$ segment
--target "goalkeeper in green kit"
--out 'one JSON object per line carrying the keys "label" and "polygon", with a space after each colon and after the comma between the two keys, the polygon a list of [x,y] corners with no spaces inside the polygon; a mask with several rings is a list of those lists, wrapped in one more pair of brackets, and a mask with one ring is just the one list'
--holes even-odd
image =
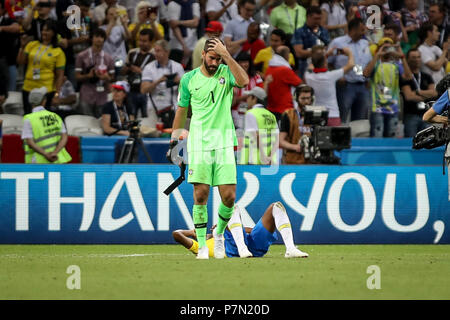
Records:
{"label": "goalkeeper in green kit", "polygon": [[192,111],[187,143],[188,163],[188,182],[194,185],[194,194],[193,219],[199,246],[197,259],[208,259],[209,251],[206,242],[207,224],[208,220],[207,203],[211,186],[218,186],[221,202],[219,209],[219,219],[213,234],[215,242],[214,251],[214,258],[224,258],[225,254],[224,239],[223,235],[228,222],[234,210],[236,187],[236,165],[233,146],[238,145],[231,113],[231,107],[233,95],[233,87],[245,87],[249,81],[247,73],[232,57],[220,39],[212,38],[206,41],[202,54],[203,64],[199,67],[183,75],[179,87],[178,108],[174,119],[171,148],[174,146],[173,141],[184,138],[183,132],[189,105]]}

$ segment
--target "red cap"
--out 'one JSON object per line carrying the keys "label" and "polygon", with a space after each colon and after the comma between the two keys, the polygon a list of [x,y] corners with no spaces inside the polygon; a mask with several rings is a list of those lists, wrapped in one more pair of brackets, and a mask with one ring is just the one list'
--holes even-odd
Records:
{"label": "red cap", "polygon": [[215,32],[219,33],[223,32],[223,28],[222,24],[218,21],[210,21],[206,27],[205,30],[207,32]]}

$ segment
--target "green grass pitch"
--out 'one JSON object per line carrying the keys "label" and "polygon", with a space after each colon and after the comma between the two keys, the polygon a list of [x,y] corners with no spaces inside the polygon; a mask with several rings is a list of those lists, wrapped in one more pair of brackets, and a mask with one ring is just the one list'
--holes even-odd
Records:
{"label": "green grass pitch", "polygon": [[[450,245],[304,245],[298,246],[311,255],[306,259],[285,259],[283,245],[273,245],[264,258],[210,260],[200,261],[192,254],[178,245],[0,245],[0,299],[165,299],[169,300],[198,299],[270,299],[429,299],[450,299]],[[67,289],[67,279],[73,275],[66,272],[71,265],[79,266],[81,289]],[[375,283],[369,265],[379,267],[379,289],[368,289],[367,283]]]}

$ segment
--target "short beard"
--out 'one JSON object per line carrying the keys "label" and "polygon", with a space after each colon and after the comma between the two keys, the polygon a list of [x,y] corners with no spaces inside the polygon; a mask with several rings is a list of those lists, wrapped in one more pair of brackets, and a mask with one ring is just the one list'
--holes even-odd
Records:
{"label": "short beard", "polygon": [[211,68],[211,67],[207,65],[206,61],[203,62],[205,68],[208,73],[208,74],[213,75],[215,74],[218,68],[217,66],[214,70],[209,69]]}

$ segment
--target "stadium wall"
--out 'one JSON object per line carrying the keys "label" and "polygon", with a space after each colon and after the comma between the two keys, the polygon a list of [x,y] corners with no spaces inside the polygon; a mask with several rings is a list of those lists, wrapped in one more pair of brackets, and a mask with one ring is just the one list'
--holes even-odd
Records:
{"label": "stadium wall", "polygon": [[[251,226],[258,220],[271,202],[280,201],[287,207],[296,243],[371,244],[379,243],[416,244],[450,243],[450,233],[446,228],[450,223],[450,196],[448,188],[448,176],[442,176],[442,166],[282,166],[278,167],[238,166],[237,204],[242,208],[244,225]],[[163,194],[164,189],[179,176],[179,169],[172,165],[99,165],[37,165],[1,164],[0,169],[0,243],[19,244],[31,243],[48,244],[88,244],[92,243],[143,244],[172,243],[171,230],[193,228],[191,215],[193,186],[185,182],[169,196]],[[217,209],[220,203],[218,191],[215,187],[211,192],[208,207],[210,226],[217,221]]]}

